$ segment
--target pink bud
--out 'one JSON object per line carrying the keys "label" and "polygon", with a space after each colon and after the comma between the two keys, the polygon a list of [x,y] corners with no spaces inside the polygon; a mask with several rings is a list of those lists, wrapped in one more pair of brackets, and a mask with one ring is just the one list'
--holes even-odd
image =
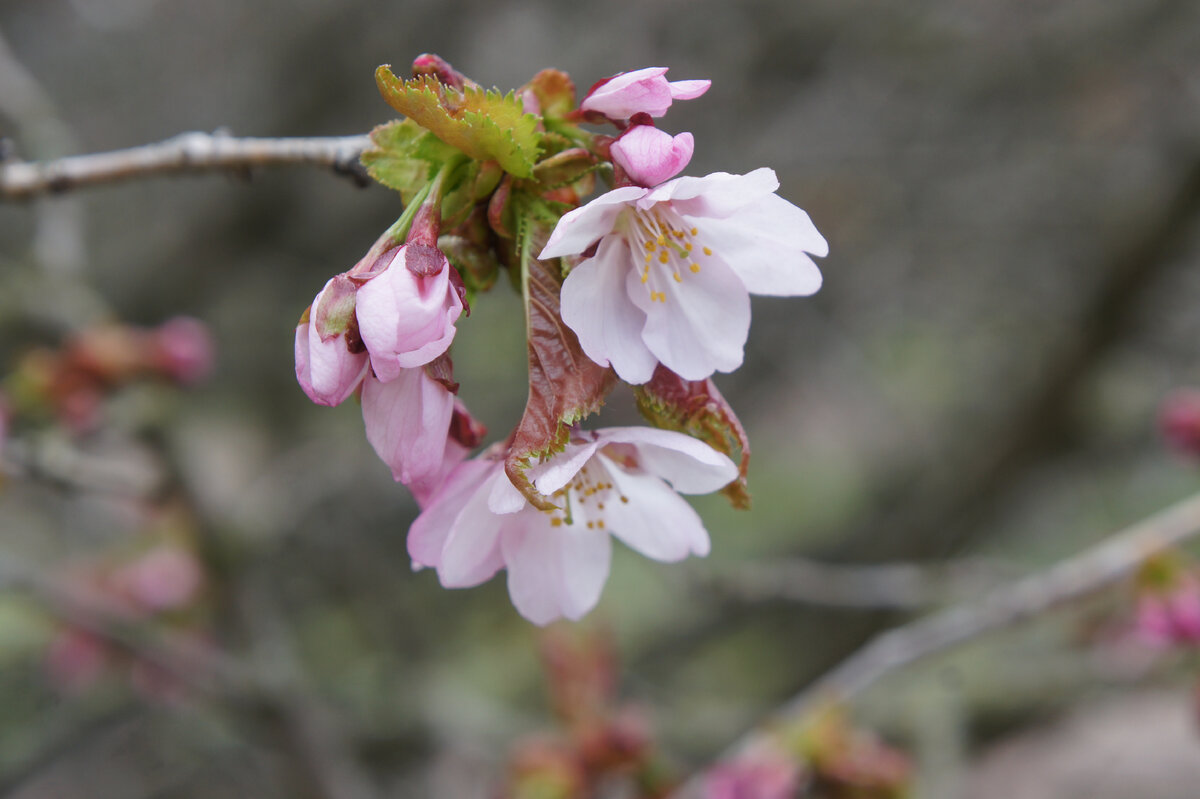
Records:
{"label": "pink bud", "polygon": [[618,74],[595,84],[580,105],[581,110],[598,113],[612,120],[626,120],[639,113],[646,113],[653,117],[660,117],[664,115],[674,100],[694,99],[705,93],[711,85],[710,80],[697,80],[669,82],[664,78],[668,68],[653,67]]}
{"label": "pink bud", "polygon": [[1161,588],[1144,590],[1137,600],[1135,628],[1139,636],[1149,644],[1163,647],[1175,645],[1200,643],[1200,582],[1191,575],[1180,575],[1171,585]]}
{"label": "pink bud", "polygon": [[712,769],[707,776],[704,793],[705,799],[790,799],[796,795],[801,782],[801,771],[798,765],[779,752],[751,754],[735,761],[721,764]]}
{"label": "pink bud", "polygon": [[155,612],[180,608],[195,598],[203,583],[203,573],[195,557],[189,552],[177,546],[165,545],[151,550],[113,574],[115,586],[144,608]]}
{"label": "pink bud", "polygon": [[93,685],[101,676],[109,660],[109,653],[104,643],[93,634],[77,628],[67,628],[58,632],[51,642],[47,651],[45,664],[49,679],[59,689],[68,692],[79,692]]}
{"label": "pink bud", "polygon": [[385,254],[381,260],[388,259],[381,269],[372,268],[373,276],[358,289],[356,315],[361,338],[370,355],[371,365],[377,377],[384,383],[395,379],[402,370],[422,366],[447,351],[455,333],[454,325],[463,310],[462,300],[451,279],[453,269],[439,250],[421,245],[405,245]]}
{"label": "pink bud", "polygon": [[1200,391],[1193,389],[1183,389],[1173,393],[1164,400],[1160,410],[1160,425],[1167,442],[1181,452],[1195,457],[1200,455]]}
{"label": "pink bud", "polygon": [[317,404],[332,406],[340,404],[355,390],[368,370],[369,363],[367,353],[358,334],[354,317],[354,282],[340,274],[327,282],[297,326],[295,338],[295,369],[298,382],[311,400]]}
{"label": "pink bud", "polygon": [[645,187],[654,187],[673,177],[683,170],[690,161],[694,148],[694,139],[691,133],[685,132],[674,136],[648,125],[639,125],[630,128],[610,146],[612,158],[627,174],[633,182]]}
{"label": "pink bud", "polygon": [[194,318],[181,316],[172,318],[159,327],[152,337],[152,359],[160,370],[182,384],[193,384],[206,378],[212,371],[215,358],[212,336],[204,323]]}
{"label": "pink bud", "polygon": [[385,383],[368,374],[363,384],[362,407],[367,438],[378,455],[391,469],[394,479],[407,485],[434,479],[440,472],[446,455],[448,434],[454,410],[454,396],[440,382],[429,377],[423,368],[401,369],[394,379]]}

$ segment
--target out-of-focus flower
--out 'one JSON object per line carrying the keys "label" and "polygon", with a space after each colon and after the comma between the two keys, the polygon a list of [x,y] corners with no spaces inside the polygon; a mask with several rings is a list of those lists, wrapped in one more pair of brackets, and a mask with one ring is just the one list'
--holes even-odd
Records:
{"label": "out-of-focus flower", "polygon": [[690,80],[670,82],[664,77],[669,68],[651,67],[618,74],[602,80],[593,86],[580,105],[581,111],[598,113],[612,120],[626,120],[641,112],[655,118],[663,116],[675,100],[689,100],[703,95],[711,85],[711,80]]}
{"label": "out-of-focus flower", "polygon": [[190,603],[196,596],[204,582],[203,571],[194,554],[179,546],[164,544],[154,548],[117,570],[111,577],[114,588],[127,596],[142,607],[155,612],[177,609]]}
{"label": "out-of-focus flower", "polygon": [[694,138],[691,133],[686,132],[673,136],[650,125],[635,125],[622,134],[611,146],[611,157],[626,173],[633,182],[645,187],[651,187],[662,183],[680,173],[690,161],[694,150]]}
{"label": "out-of-focus flower", "polygon": [[507,568],[509,593],[519,613],[540,626],[561,617],[579,619],[596,605],[609,570],[612,534],[645,556],[668,563],[709,552],[709,538],[697,513],[675,492],[706,493],[719,489],[737,476],[737,467],[725,456],[703,443],[684,434],[647,428],[612,428],[591,432],[576,432],[564,451],[529,469],[536,489],[557,503],[552,511],[538,511],[515,489],[504,473],[502,458],[484,456],[458,465],[409,531],[409,553],[416,565],[434,567],[445,587],[468,587],[484,582],[502,568]]}
{"label": "out-of-focus flower", "polygon": [[704,799],[791,799],[795,797],[800,786],[803,772],[799,764],[781,752],[764,750],[743,756],[731,761],[719,764],[707,773],[704,785]]}
{"label": "out-of-focus flower", "polygon": [[58,632],[52,640],[46,653],[45,665],[47,676],[53,685],[64,692],[75,693],[91,687],[102,676],[110,661],[110,653],[104,642],[90,632],[77,628],[64,628]]}
{"label": "out-of-focus flower", "polygon": [[1180,452],[1193,457],[1200,457],[1200,389],[1181,389],[1170,394],[1162,403],[1159,419],[1161,430],[1168,443]]}
{"label": "out-of-focus flower", "polygon": [[1170,580],[1169,584],[1158,587],[1145,587],[1140,591],[1136,604],[1135,629],[1140,639],[1153,646],[1165,648],[1174,645],[1200,643],[1200,581],[1193,574],[1179,574]]}
{"label": "out-of-focus flower", "polygon": [[315,403],[330,406],[338,405],[352,394],[368,371],[370,359],[359,335],[355,315],[356,284],[345,275],[338,275],[328,281],[301,319],[295,334],[295,367],[297,380],[308,397]]}
{"label": "out-of-focus flower", "polygon": [[444,254],[432,246],[411,243],[385,252],[370,272],[356,279],[370,278],[358,289],[355,310],[359,332],[369,354],[374,373],[383,383],[395,379],[402,370],[423,366],[447,351],[455,334],[455,323],[464,309],[462,299],[452,279],[454,273]]}
{"label": "out-of-focus flower", "polygon": [[153,332],[151,339],[151,358],[160,370],[182,384],[189,385],[199,382],[211,374],[215,361],[215,348],[211,334],[205,324],[199,320],[189,317],[180,316],[169,319]]}
{"label": "out-of-focus flower", "polygon": [[574,330],[585,353],[600,365],[611,365],[622,379],[635,385],[648,381],[659,362],[688,381],[707,378],[715,371],[731,371],[741,364],[750,321],[749,294],[803,297],[819,290],[822,275],[808,255],[826,256],[829,247],[804,211],[774,194],[779,185],[773,170],[762,168],[745,175],[714,173],[702,178],[680,177],[654,188],[625,187],[614,189],[561,218],[539,259],[581,254],[599,242],[594,255],[578,263],[566,278],[561,293],[562,319]]}

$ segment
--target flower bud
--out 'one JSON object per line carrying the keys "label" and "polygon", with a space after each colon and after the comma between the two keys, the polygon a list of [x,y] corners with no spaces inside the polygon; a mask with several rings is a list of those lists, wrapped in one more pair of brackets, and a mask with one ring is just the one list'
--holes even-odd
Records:
{"label": "flower bud", "polygon": [[691,133],[685,132],[674,136],[648,125],[638,125],[630,128],[611,145],[610,152],[615,163],[622,168],[633,182],[644,187],[654,187],[672,178],[684,169],[690,161],[694,150],[694,139]]}
{"label": "flower bud", "polygon": [[297,326],[295,340],[295,363],[297,380],[310,399],[317,404],[332,406],[340,404],[357,388],[368,369],[369,363],[367,353],[359,336],[355,316],[355,283],[344,275],[338,275],[327,282]]}
{"label": "flower bud", "polygon": [[212,336],[205,324],[194,318],[179,316],[168,320],[152,334],[150,358],[158,369],[178,382],[187,385],[197,383],[211,374],[215,360]]}
{"label": "flower bud", "polygon": [[597,113],[611,120],[626,120],[639,113],[645,113],[653,117],[660,117],[664,115],[674,100],[694,99],[705,93],[711,85],[710,80],[696,80],[668,82],[665,76],[667,68],[653,67],[618,74],[603,80],[594,85],[580,105],[581,111]]}
{"label": "flower bud", "polygon": [[1162,432],[1168,443],[1181,453],[1195,457],[1200,457],[1200,390],[1192,389],[1184,389],[1171,393],[1161,405],[1159,421]]}

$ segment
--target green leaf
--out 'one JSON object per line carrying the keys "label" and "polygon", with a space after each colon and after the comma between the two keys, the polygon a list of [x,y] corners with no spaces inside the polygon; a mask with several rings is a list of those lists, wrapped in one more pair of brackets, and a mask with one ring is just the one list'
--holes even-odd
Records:
{"label": "green leaf", "polygon": [[522,178],[529,177],[540,153],[541,133],[538,129],[538,117],[524,113],[520,102],[512,92],[504,95],[494,90],[486,91],[469,86],[460,92],[444,85],[431,76],[423,75],[404,81],[395,76],[386,64],[376,70],[377,84],[385,100],[394,108],[447,144],[479,161],[495,160],[508,172]]}
{"label": "green leaf", "polygon": [[732,459],[739,464],[739,477],[721,491],[736,509],[748,509],[750,505],[747,477],[750,454],[749,442],[744,429],[732,409],[720,394],[711,380],[687,381],[660,365],[649,382],[633,388],[639,410],[645,419],[655,427],[685,433],[703,441]]}
{"label": "green leaf", "polygon": [[529,365],[529,395],[524,413],[515,432],[505,468],[510,480],[534,506],[548,511],[555,506],[534,488],[525,472],[536,460],[564,449],[569,437],[569,426],[598,410],[618,380],[611,368],[599,366],[583,352],[574,333],[561,319],[559,299],[562,278],[557,259],[542,262],[533,257],[545,244],[557,215],[548,205],[524,209],[517,217],[523,221],[517,237],[523,281],[523,294],[526,312]]}
{"label": "green leaf", "polygon": [[370,134],[374,147],[365,151],[360,159],[372,178],[384,185],[401,192],[403,201],[407,204],[421,187],[426,184],[443,164],[457,152],[411,120],[396,120],[376,127]]}

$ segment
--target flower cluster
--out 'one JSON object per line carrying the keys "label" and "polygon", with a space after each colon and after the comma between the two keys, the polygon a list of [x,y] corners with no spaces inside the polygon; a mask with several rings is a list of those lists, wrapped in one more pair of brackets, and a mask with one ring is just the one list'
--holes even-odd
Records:
{"label": "flower cluster", "polygon": [[[822,282],[811,256],[825,256],[828,247],[805,212],[775,194],[779,183],[772,170],[678,178],[695,151],[692,133],[667,134],[655,125],[675,101],[698,98],[711,87],[708,80],[667,81],[665,68],[639,69],[600,81],[576,104],[574,84],[562,71],[545,70],[512,94],[486,91],[435,55],[418,56],[408,81],[381,66],[375,75],[383,97],[407,118],[377,127],[362,161],[374,179],[400,192],[407,210],[353,268],[330,279],[301,318],[295,336],[296,378],[312,401],[328,406],[359,396],[368,440],[397,480],[410,487],[423,511],[408,533],[413,565],[434,569],[445,587],[475,586],[505,569],[511,598],[520,613],[540,625],[561,617],[579,619],[597,603],[609,570],[612,536],[650,558],[670,562],[709,552],[704,524],[679,494],[722,491],[743,507],[749,448],[743,429],[709,378],[740,367],[750,322],[749,294],[812,295]],[[522,291],[529,353],[529,401],[513,433],[471,460],[468,456],[486,434],[458,398],[449,352],[460,319],[503,270]],[[630,385],[649,427],[585,429],[580,426],[620,380]],[[584,126],[615,126],[616,136],[592,132]],[[600,178],[610,189],[586,202]]]}

